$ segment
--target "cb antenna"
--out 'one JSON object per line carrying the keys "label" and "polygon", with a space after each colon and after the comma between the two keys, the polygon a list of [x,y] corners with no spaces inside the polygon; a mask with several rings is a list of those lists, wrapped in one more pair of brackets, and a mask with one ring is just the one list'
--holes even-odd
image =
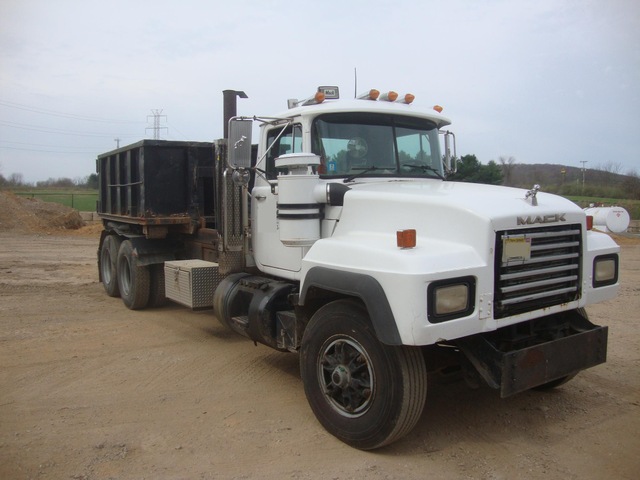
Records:
{"label": "cb antenna", "polygon": [[354,98],[358,97],[357,96],[357,67],[354,67]]}

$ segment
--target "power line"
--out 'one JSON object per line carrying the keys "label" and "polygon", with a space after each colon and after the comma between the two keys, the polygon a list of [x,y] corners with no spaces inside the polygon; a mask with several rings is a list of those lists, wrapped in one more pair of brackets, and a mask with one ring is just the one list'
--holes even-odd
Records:
{"label": "power line", "polygon": [[167,124],[170,128],[171,126],[172,131],[174,131],[181,135],[185,140],[189,140],[189,138],[185,135],[172,124],[167,120]]}
{"label": "power line", "polygon": [[24,148],[5,146],[0,145],[0,149],[9,150],[25,151],[47,153],[52,153],[75,154],[83,154],[81,155],[93,154],[99,151],[98,149],[95,149],[83,151],[74,151],[54,150],[34,149],[28,148]]}
{"label": "power line", "polygon": [[[40,132],[62,135],[87,136],[88,137],[114,137],[113,133],[108,134],[93,132],[84,132],[72,131],[48,127],[44,127],[14,122],[0,121],[0,125],[3,125],[7,127]],[[120,137],[135,137],[135,134],[116,134]]]}
{"label": "power line", "polygon": [[8,101],[0,100],[0,105],[3,106],[20,110],[46,115],[77,120],[104,123],[127,124],[140,124],[144,122],[140,121],[127,121],[107,119],[62,112],[26,105]]}
{"label": "power line", "polygon": [[[21,142],[0,140],[1,143],[16,145],[22,145],[30,147],[40,147],[51,148],[70,149],[83,150],[87,151],[88,150],[92,151],[95,150],[89,147],[67,146],[56,145],[46,144],[39,144],[27,142]],[[19,148],[7,146],[4,148],[13,148],[17,149]]]}
{"label": "power line", "polygon": [[[40,151],[38,150],[33,150],[30,148],[23,148],[22,145],[29,147],[33,147],[52,148],[68,150],[75,150],[79,152],[93,152],[95,148],[85,146],[81,147],[74,145],[51,145],[42,143],[14,142],[6,140],[0,140],[0,143],[10,145],[0,145],[0,148],[6,148],[12,150],[23,150]],[[19,145],[18,147],[14,147],[13,145]]]}

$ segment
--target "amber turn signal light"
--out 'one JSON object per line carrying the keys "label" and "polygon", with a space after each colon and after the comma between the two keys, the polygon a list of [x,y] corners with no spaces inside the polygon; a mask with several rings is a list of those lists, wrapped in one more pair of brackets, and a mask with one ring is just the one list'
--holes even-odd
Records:
{"label": "amber turn signal light", "polygon": [[414,248],[416,245],[416,229],[409,229],[405,230],[397,230],[397,246],[404,249],[409,248]]}

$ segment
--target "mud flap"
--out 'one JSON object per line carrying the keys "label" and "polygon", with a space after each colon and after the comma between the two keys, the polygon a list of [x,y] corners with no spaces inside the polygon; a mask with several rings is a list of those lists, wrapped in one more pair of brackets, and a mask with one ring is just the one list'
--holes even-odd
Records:
{"label": "mud flap", "polygon": [[583,319],[579,330],[568,336],[519,349],[504,351],[499,350],[488,339],[481,335],[477,335],[456,340],[456,344],[469,360],[489,386],[500,390],[501,397],[506,397],[547,383],[597,365],[606,362],[608,327],[596,326]]}

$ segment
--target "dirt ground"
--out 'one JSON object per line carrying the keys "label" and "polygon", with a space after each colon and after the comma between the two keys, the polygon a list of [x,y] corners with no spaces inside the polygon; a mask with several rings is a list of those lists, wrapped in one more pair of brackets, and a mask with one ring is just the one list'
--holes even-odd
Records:
{"label": "dirt ground", "polygon": [[209,311],[195,312],[174,304],[156,310],[128,311],[120,300],[108,297],[97,280],[96,255],[100,227],[15,230],[3,221],[0,212],[0,479],[373,479],[602,479],[637,479],[640,468],[640,241],[622,238],[621,291],[617,299],[588,308],[593,322],[610,326],[608,363],[583,372],[563,387],[547,393],[527,392],[503,400],[491,389],[469,390],[463,382],[430,382],[426,409],[417,427],[401,441],[372,453],[350,449],[323,430],[308,407],[299,375],[298,355],[276,352],[223,329]]}

